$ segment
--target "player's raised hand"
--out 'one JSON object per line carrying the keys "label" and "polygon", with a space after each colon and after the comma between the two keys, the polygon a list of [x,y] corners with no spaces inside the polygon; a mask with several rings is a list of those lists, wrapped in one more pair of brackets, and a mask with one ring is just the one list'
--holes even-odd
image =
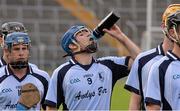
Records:
{"label": "player's raised hand", "polygon": [[116,25],[112,25],[114,26],[109,29],[110,30],[106,29],[103,29],[103,31],[104,31],[110,35],[115,38],[127,48],[130,53],[132,59],[135,59],[137,55],[141,52],[141,49],[132,41],[123,33],[119,27],[115,24]]}
{"label": "player's raised hand", "polygon": [[109,29],[103,29],[103,31],[107,33],[111,36],[121,41],[122,43],[125,37],[126,38],[127,37],[116,24],[114,25]]}

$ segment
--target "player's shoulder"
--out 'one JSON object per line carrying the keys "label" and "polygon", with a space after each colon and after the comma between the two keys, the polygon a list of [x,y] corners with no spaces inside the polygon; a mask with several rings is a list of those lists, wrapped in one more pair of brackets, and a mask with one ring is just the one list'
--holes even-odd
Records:
{"label": "player's shoulder", "polygon": [[36,68],[38,68],[38,66],[32,63],[28,63],[31,67]]}
{"label": "player's shoulder", "polygon": [[6,70],[5,72],[6,68],[5,70],[6,66],[7,65],[0,67],[0,77],[4,76],[5,74],[6,76]]}
{"label": "player's shoulder", "polygon": [[101,57],[96,60],[100,61],[107,60],[112,60],[121,58],[123,57],[113,56],[107,56],[105,57]]}
{"label": "player's shoulder", "polygon": [[61,72],[65,72],[65,71],[69,70],[72,65],[70,62],[66,62],[62,64],[53,71],[53,74],[57,74]]}
{"label": "player's shoulder", "polygon": [[31,67],[33,74],[35,74],[41,76],[42,76],[48,79],[49,78],[50,78],[49,74],[45,71],[38,68],[34,67],[31,66]]}
{"label": "player's shoulder", "polygon": [[111,63],[124,64],[127,58],[126,56],[120,56],[122,57],[114,56],[105,56],[107,57],[102,57],[97,59],[97,62],[104,63]]}
{"label": "player's shoulder", "polygon": [[152,54],[156,52],[156,48],[151,49],[146,51],[144,51],[138,54],[137,59],[139,59],[148,55]]}
{"label": "player's shoulder", "polygon": [[115,56],[105,56],[107,57],[102,57],[97,59],[97,61],[113,61],[122,59],[123,60],[127,57],[123,56],[121,57]]}
{"label": "player's shoulder", "polygon": [[170,59],[166,56],[163,57],[159,60],[157,61],[153,64],[151,69],[153,70],[158,69],[163,62],[167,60],[168,60]]}

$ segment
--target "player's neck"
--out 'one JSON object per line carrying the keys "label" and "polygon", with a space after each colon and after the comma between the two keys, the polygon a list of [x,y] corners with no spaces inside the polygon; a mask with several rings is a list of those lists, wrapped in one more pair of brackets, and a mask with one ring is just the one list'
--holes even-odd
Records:
{"label": "player's neck", "polygon": [[75,55],[74,58],[75,60],[79,62],[79,63],[83,65],[87,65],[91,64],[93,56],[92,58],[92,54],[78,54],[80,55]]}
{"label": "player's neck", "polygon": [[162,45],[164,53],[165,53],[165,55],[168,50],[172,50],[173,46],[173,42],[167,38],[166,39],[165,37]]}
{"label": "player's neck", "polygon": [[14,75],[18,77],[20,80],[23,76],[24,78],[25,73],[26,75],[27,69],[28,68],[16,69],[15,69],[10,66],[11,70],[12,70]]}
{"label": "player's neck", "polygon": [[180,58],[180,47],[176,44],[174,44],[174,47],[172,52],[177,56]]}

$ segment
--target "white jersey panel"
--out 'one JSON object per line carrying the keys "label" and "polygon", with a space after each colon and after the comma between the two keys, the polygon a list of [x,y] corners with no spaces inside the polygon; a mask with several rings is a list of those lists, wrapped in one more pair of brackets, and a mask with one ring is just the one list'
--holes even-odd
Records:
{"label": "white jersey panel", "polygon": [[144,67],[147,67],[143,69],[142,70],[142,74],[143,72],[142,78],[143,78],[142,82],[143,90],[144,95],[145,95],[147,91],[146,92],[147,88],[147,84],[148,78],[150,74],[149,73],[152,66],[152,65],[162,58],[164,57],[162,55],[158,55],[160,56],[157,56],[150,60]]}
{"label": "white jersey panel", "polygon": [[173,61],[169,66],[167,70],[167,72],[165,76],[165,88],[164,95],[167,100],[168,101],[170,105],[173,110],[180,110],[180,60],[175,60],[177,61]]}

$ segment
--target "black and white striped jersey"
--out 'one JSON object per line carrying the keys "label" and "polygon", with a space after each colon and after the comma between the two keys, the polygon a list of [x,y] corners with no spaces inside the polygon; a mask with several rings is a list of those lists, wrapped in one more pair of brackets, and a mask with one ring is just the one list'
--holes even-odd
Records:
{"label": "black and white striped jersey", "polygon": [[144,98],[146,91],[147,84],[149,73],[150,70],[152,65],[159,60],[164,56],[163,47],[162,49],[162,44],[160,45],[158,45],[158,47],[141,53],[138,55],[133,64],[129,75],[128,77],[124,88],[139,95],[141,95],[142,99],[141,103],[142,105],[141,109],[143,109],[145,108],[144,103]]}
{"label": "black and white striped jersey", "polygon": [[152,103],[150,104],[161,105],[162,110],[180,110],[180,58],[177,57],[173,52],[169,51],[168,51],[166,56],[161,59],[161,60],[154,64],[153,65],[150,71],[150,75],[148,81],[146,97],[145,101],[147,104]]}

